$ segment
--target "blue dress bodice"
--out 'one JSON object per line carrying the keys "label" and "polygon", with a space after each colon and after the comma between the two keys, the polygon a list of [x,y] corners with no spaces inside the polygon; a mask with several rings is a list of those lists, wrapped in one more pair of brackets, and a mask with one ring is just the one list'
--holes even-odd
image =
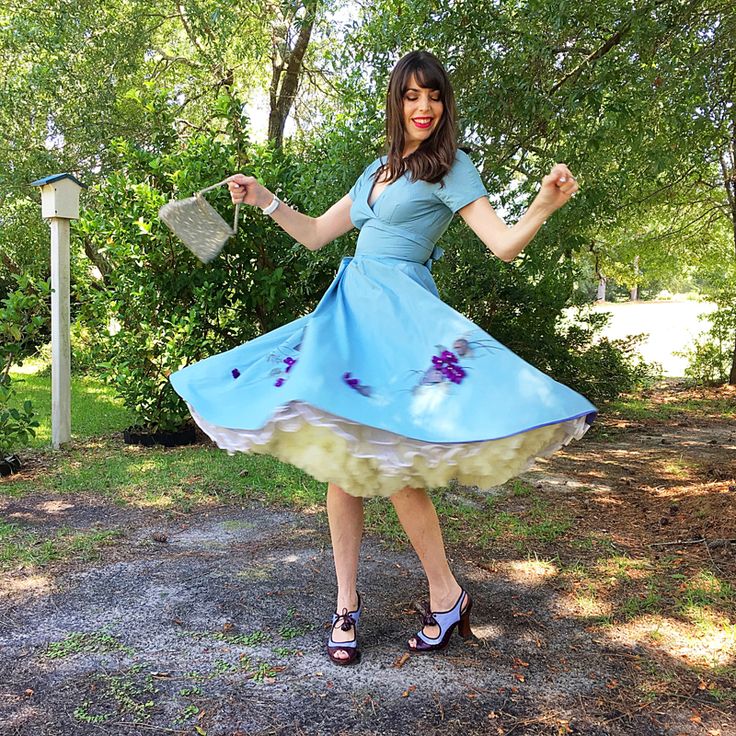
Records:
{"label": "blue dress bodice", "polygon": [[422,180],[412,181],[408,172],[384,188],[371,206],[368,201],[374,182],[374,174],[386,160],[385,156],[377,158],[366,167],[349,192],[353,203],[350,211],[351,221],[360,231],[354,256],[381,256],[418,263],[431,269],[432,263],[440,258],[444,251],[436,244],[448,227],[455,212],[467,204],[488,194],[477,170],[467,154],[458,148],[454,164],[441,183],[430,183]]}

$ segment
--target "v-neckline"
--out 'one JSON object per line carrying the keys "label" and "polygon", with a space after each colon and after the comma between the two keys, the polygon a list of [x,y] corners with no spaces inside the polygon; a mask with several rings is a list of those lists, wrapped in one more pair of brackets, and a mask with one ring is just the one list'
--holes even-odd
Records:
{"label": "v-neckline", "polygon": [[[367,193],[366,200],[367,207],[375,214],[375,207],[388,188],[399,181],[399,179],[386,184],[371,205],[370,198],[377,183],[375,180],[373,180]],[[382,158],[379,158],[379,164],[378,169],[383,163]],[[369,180],[369,182],[372,178],[372,174]]]}

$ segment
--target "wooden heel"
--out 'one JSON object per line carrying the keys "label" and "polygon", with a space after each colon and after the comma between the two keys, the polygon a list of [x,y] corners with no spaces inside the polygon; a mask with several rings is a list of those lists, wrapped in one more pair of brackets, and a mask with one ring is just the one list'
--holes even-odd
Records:
{"label": "wooden heel", "polygon": [[472,605],[472,601],[468,595],[468,603],[467,607],[460,617],[458,625],[458,633],[465,641],[474,637],[469,622]]}

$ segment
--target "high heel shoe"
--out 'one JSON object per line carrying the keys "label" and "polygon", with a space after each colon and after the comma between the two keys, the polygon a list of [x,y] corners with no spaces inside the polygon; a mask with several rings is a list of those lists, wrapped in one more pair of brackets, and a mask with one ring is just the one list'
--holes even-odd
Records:
{"label": "high heel shoe", "polygon": [[[332,614],[332,624],[330,636],[327,643],[327,648],[328,654],[332,662],[339,665],[348,665],[360,659],[360,651],[358,647],[358,642],[357,627],[362,609],[362,600],[358,592],[358,608],[354,611],[349,611],[345,607],[340,615],[336,612]],[[340,621],[340,628],[344,631],[348,631],[353,627],[354,635],[353,639],[349,641],[339,642],[334,641],[332,637],[332,632],[335,626]],[[343,658],[335,656],[338,650],[342,650],[348,653],[348,656]]]}
{"label": "high heel shoe", "polygon": [[[473,638],[469,620],[470,613],[472,606],[472,601],[469,595],[465,590],[461,588],[461,594],[451,610],[439,612],[432,612],[427,604],[417,605],[417,609],[422,619],[422,627],[433,625],[439,626],[440,632],[436,638],[429,637],[420,629],[415,636],[416,646],[407,645],[410,651],[423,652],[435,651],[444,649],[447,645],[455,627],[458,626],[458,633],[465,640]],[[461,613],[461,604],[467,596],[467,605]]]}

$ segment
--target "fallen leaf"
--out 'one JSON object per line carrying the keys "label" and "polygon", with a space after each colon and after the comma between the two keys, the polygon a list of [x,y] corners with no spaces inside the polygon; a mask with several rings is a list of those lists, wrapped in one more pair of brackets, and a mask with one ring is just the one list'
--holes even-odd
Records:
{"label": "fallen leaf", "polygon": [[525,676],[519,673],[514,673],[514,676],[518,681],[523,682],[525,681]]}
{"label": "fallen leaf", "polygon": [[402,697],[409,697],[410,693],[414,691],[416,688],[415,684],[408,687],[402,694]]}
{"label": "fallen leaf", "polygon": [[27,688],[24,692],[25,695],[27,696],[31,696],[34,694],[34,690],[30,688]]}
{"label": "fallen leaf", "polygon": [[399,657],[395,660],[392,666],[395,668],[400,668],[407,662],[410,657],[410,653],[406,652]]}
{"label": "fallen leaf", "polygon": [[518,666],[528,667],[529,666],[529,662],[524,661],[518,657],[514,657],[513,660],[514,664]]}

